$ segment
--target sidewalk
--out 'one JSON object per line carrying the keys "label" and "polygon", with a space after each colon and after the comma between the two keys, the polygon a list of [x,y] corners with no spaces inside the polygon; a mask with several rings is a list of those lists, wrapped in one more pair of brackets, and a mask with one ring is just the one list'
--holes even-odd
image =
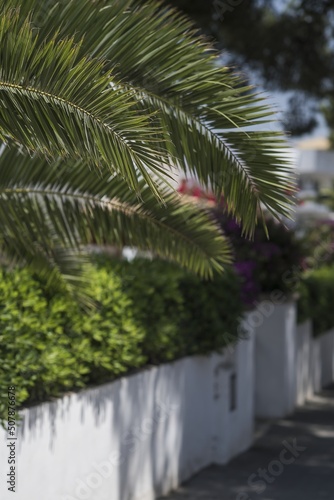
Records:
{"label": "sidewalk", "polygon": [[292,417],[273,422],[256,441],[252,449],[236,458],[226,466],[212,466],[197,475],[175,492],[163,500],[307,500],[334,500],[334,385],[315,397],[304,406],[298,409]]}

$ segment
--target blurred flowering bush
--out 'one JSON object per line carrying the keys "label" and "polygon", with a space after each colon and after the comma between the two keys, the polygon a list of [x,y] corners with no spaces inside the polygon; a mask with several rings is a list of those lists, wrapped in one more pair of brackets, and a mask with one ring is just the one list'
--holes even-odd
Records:
{"label": "blurred flowering bush", "polygon": [[317,268],[334,264],[334,220],[324,220],[309,226],[304,231],[304,235],[307,257],[306,259],[308,268]]}
{"label": "blurred flowering bush", "polygon": [[287,229],[281,224],[271,218],[266,219],[269,236],[269,240],[262,225],[257,226],[253,241],[245,239],[242,235],[242,227],[226,215],[226,210],[216,207],[213,211],[215,217],[221,225],[224,231],[229,237],[233,247],[235,262],[234,266],[243,281],[242,296],[244,303],[248,306],[253,306],[260,298],[274,290],[279,290],[286,294],[294,293],[297,281],[289,279],[289,275],[297,270],[302,270],[305,264],[305,252],[304,243],[298,239],[293,231]]}

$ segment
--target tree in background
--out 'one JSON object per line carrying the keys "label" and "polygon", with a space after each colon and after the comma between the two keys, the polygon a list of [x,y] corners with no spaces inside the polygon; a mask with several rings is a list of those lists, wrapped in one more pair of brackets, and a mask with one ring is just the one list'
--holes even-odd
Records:
{"label": "tree in background", "polygon": [[312,131],[317,126],[317,112],[322,111],[330,129],[334,129],[334,0],[213,0],[171,0],[171,3],[190,15],[207,35],[214,37],[219,49],[226,49],[231,52],[230,63],[235,63],[245,69],[245,64],[251,70],[256,72],[263,80],[267,88],[289,92],[289,109],[285,117],[285,126],[295,135],[301,135]]}

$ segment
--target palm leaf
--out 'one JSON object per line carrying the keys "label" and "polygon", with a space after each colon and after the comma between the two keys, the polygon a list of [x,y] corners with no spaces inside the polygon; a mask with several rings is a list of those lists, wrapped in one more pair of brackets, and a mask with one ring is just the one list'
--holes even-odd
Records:
{"label": "palm leaf", "polygon": [[56,42],[55,38],[40,41],[27,20],[22,20],[17,11],[5,9],[1,12],[0,31],[1,64],[0,69],[0,104],[2,111],[0,117],[0,138],[14,140],[30,152],[38,152],[53,160],[60,156],[81,159],[91,167],[106,168],[118,174],[128,183],[130,187],[138,192],[138,179],[142,177],[158,196],[156,187],[149,172],[167,174],[167,169],[163,170],[163,166],[167,159],[159,145],[162,135],[157,128],[152,129],[152,119],[147,113],[138,111],[137,100],[134,92],[125,88],[102,63],[79,56],[79,46],[66,39]]}
{"label": "palm leaf", "polygon": [[0,224],[1,228],[0,247],[1,264],[8,266],[22,266],[27,267],[43,279],[47,287],[58,290],[63,289],[78,298],[81,303],[88,305],[90,301],[88,292],[89,276],[87,272],[88,257],[78,248],[64,247],[63,242],[54,226],[41,208],[35,204],[32,211],[25,203],[14,203],[8,200],[8,196],[1,196],[0,201]]}
{"label": "palm leaf", "polygon": [[57,235],[57,247],[81,250],[82,246],[92,242],[122,246],[127,245],[143,250],[148,250],[165,259],[173,261],[203,277],[210,277],[214,271],[222,270],[222,265],[230,262],[230,252],[228,243],[208,214],[193,204],[187,202],[181,197],[159,186],[166,202],[165,206],[158,204],[149,187],[143,181],[141,187],[142,198],[140,202],[124,181],[119,178],[103,174],[99,176],[83,167],[81,163],[59,161],[50,165],[36,156],[32,158],[18,153],[13,149],[6,148],[0,158],[0,219],[1,233],[6,236],[3,240],[2,250],[12,252],[14,243],[17,239],[18,248],[13,250],[21,259],[24,254],[21,250],[23,241],[28,233],[31,251],[38,258],[41,249],[44,256],[49,243],[53,241],[49,234]]}
{"label": "palm leaf", "polygon": [[[149,1],[142,5],[134,0],[100,0],[94,3],[89,0],[58,2],[49,0],[46,10],[34,0],[28,0],[27,9],[35,9],[34,21],[44,36],[59,29],[58,38],[72,34],[78,41],[83,36],[80,54],[102,58],[117,71],[118,76],[140,95],[139,109],[148,109],[159,116],[158,124],[163,127],[170,140],[165,145],[171,156],[176,157],[178,167],[198,177],[203,184],[214,189],[217,195],[223,193],[227,200],[229,209],[243,224],[246,234],[252,234],[259,209],[264,203],[273,214],[290,215],[291,203],[285,192],[293,190],[292,169],[283,134],[267,131],[274,116],[262,97],[255,94],[227,69],[220,66],[218,56],[208,42],[199,36],[190,23],[183,16],[157,2]],[[263,128],[255,134],[249,133],[250,127]]]}
{"label": "palm leaf", "polygon": [[[289,215],[291,203],[285,192],[292,186],[290,165],[284,137],[266,130],[273,116],[262,97],[256,95],[227,69],[221,67],[211,45],[197,35],[187,20],[154,0],[141,5],[134,0],[67,0],[38,2],[34,0],[0,0],[0,106],[0,139],[35,156],[19,155],[7,149],[0,159],[1,193],[0,205],[1,243],[2,252],[29,261],[34,267],[40,261],[45,269],[51,269],[56,280],[64,275],[76,279],[74,252],[92,239],[119,245],[128,244],[153,251],[164,258],[172,259],[203,276],[209,275],[228,259],[228,245],[208,215],[181,200],[163,186],[174,164],[195,176],[218,195],[224,194],[230,211],[242,222],[246,233],[252,235],[259,211],[263,205],[276,215]],[[165,205],[158,204],[156,197],[164,199]]]}

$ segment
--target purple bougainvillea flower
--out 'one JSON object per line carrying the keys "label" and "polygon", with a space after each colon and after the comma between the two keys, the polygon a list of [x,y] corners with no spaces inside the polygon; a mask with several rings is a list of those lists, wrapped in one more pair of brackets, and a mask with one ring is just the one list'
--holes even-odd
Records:
{"label": "purple bougainvillea flower", "polygon": [[241,226],[233,219],[229,219],[226,223],[225,226],[225,230],[228,232],[238,232],[241,230]]}
{"label": "purple bougainvillea flower", "polygon": [[332,227],[334,227],[334,220],[330,219],[327,220],[327,219],[320,222],[324,225],[326,225]]}
{"label": "purple bougainvillea flower", "polygon": [[256,267],[256,263],[253,261],[239,261],[234,264],[235,269],[238,274],[243,276],[247,276],[249,277],[253,276],[253,273]]}
{"label": "purple bougainvillea flower", "polygon": [[256,263],[253,261],[240,261],[233,264],[237,274],[242,278],[241,295],[243,302],[246,306],[253,306],[258,298],[260,291],[259,285],[256,282],[254,278],[254,272],[256,268]]}
{"label": "purple bougainvillea flower", "polygon": [[272,257],[281,253],[281,250],[277,244],[270,242],[255,242],[254,245],[254,249],[258,252],[263,256],[268,259],[272,258]]}

